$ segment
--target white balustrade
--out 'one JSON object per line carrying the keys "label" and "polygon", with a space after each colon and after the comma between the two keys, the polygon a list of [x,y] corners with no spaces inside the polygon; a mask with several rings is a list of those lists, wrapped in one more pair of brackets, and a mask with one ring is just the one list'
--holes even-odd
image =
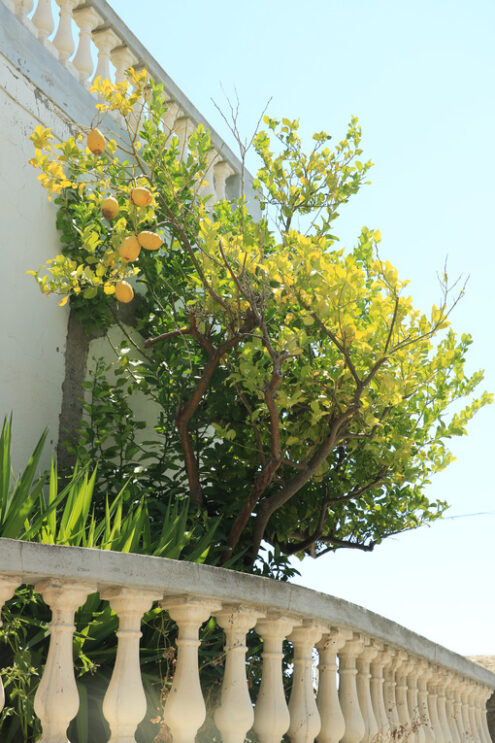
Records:
{"label": "white balustrade", "polygon": [[56,0],[60,10],[59,22],[57,32],[53,40],[53,44],[57,51],[59,60],[64,65],[75,51],[75,45],[72,32],[72,14],[75,6],[79,0]]}
{"label": "white balustrade", "polygon": [[67,739],[66,733],[70,722],[76,715],[79,708],[79,697],[74,672],[72,651],[73,647],[74,617],[75,611],[85,602],[87,595],[96,591],[96,585],[86,584],[73,585],[49,579],[38,583],[35,587],[52,610],[52,618],[50,626],[50,643],[45,668],[35,696],[34,708],[42,726],[42,735],[38,743],[65,743]]}
{"label": "white balustrade", "polygon": [[9,5],[14,11],[19,18],[24,22],[26,21],[28,15],[31,11],[33,7],[33,0],[14,0]]}
{"label": "white balustrade", "polygon": [[470,713],[469,706],[469,682],[465,679],[463,679],[460,688],[461,706],[461,710],[463,729],[463,739],[471,742],[475,739],[471,727]]}
{"label": "white balustrade", "polygon": [[139,654],[140,627],[143,614],[151,608],[153,602],[163,598],[159,593],[132,589],[114,588],[101,593],[101,598],[109,600],[111,608],[118,615],[119,621],[117,654],[111,679],[103,703],[103,713],[110,726],[111,736],[109,743],[126,743],[134,741],[134,734],[137,726],[145,716],[147,705],[141,677]]}
{"label": "white balustrade", "polygon": [[263,639],[263,656],[262,676],[255,711],[254,729],[262,743],[280,743],[280,739],[288,730],[290,723],[290,716],[285,697],[283,684],[282,669],[282,661],[283,657],[282,644],[284,640],[293,628],[294,620],[281,616],[277,613],[270,613],[267,617],[257,622],[255,630]]}
{"label": "white balustrade", "polygon": [[417,658],[411,658],[411,668],[408,677],[408,704],[414,738],[414,743],[426,743],[426,738],[423,725],[421,719],[419,704],[419,699],[418,678],[421,671],[421,661]]}
{"label": "white balustrade", "polygon": [[175,119],[174,132],[177,136],[179,140],[179,158],[183,160],[187,157],[189,139],[195,128],[194,122],[190,119],[184,116]]}
{"label": "white balustrade", "polygon": [[396,673],[396,696],[397,710],[399,721],[399,732],[398,736],[402,739],[407,739],[408,743],[415,743],[415,735],[414,728],[409,711],[408,700],[408,676],[412,668],[412,662],[408,654],[404,652],[402,662],[399,663]]}
{"label": "white balustrade", "polygon": [[234,174],[234,170],[229,163],[225,161],[221,161],[213,166],[214,176],[214,186],[217,200],[222,200],[226,199],[226,182],[228,177]]}
{"label": "white balustrade", "polygon": [[321,727],[317,738],[319,743],[338,743],[343,738],[345,731],[345,721],[340,705],[337,686],[337,654],[352,636],[352,631],[341,628],[331,628],[330,632],[324,634],[317,646],[319,655],[317,704],[321,722]]}
{"label": "white balustrade", "polygon": [[486,708],[487,703],[493,693],[493,689],[485,687],[476,683],[477,719],[478,717],[480,736],[482,743],[492,743],[491,736],[488,727]]}
{"label": "white balustrade", "polygon": [[78,47],[73,62],[80,81],[83,85],[87,85],[95,67],[92,52],[92,32],[101,24],[103,19],[101,17],[92,6],[85,6],[74,9],[73,13],[74,19],[80,30]]}
{"label": "white balustrade", "polygon": [[248,731],[252,726],[254,721],[254,713],[247,683],[245,658],[247,650],[245,639],[248,631],[253,627],[260,616],[260,612],[248,607],[227,605],[220,611],[216,612],[216,618],[218,623],[224,630],[226,636],[225,651],[226,655],[224,675],[221,691],[221,702],[214,715],[215,722],[222,736],[223,743],[243,743]]}
{"label": "white balustrade", "polygon": [[98,49],[98,59],[94,79],[99,77],[102,81],[106,79],[111,80],[110,57],[110,53],[114,48],[122,45],[122,41],[114,32],[110,27],[103,29],[96,29],[92,34],[93,41]]}
{"label": "white balustrade", "polygon": [[[8,577],[2,577],[0,579],[0,613],[5,603],[13,596],[16,589],[22,582],[22,578]],[[5,705],[5,694],[3,684],[0,677],[0,713]],[[0,627],[2,626],[1,617],[0,618]]]}
{"label": "white balustrade", "polygon": [[124,44],[113,49],[110,54],[111,60],[115,68],[115,82],[120,83],[125,82],[127,78],[126,75],[127,70],[132,67],[137,63],[137,58]]}
{"label": "white balustrade", "polygon": [[[52,609],[49,650],[34,704],[43,731],[39,743],[67,743],[67,729],[80,708],[73,663],[74,614],[89,593],[99,590],[101,598],[109,601],[119,620],[115,663],[103,702],[103,713],[110,726],[110,743],[135,743],[136,729],[148,710],[140,669],[139,643],[142,617],[156,599],[178,624],[177,655],[171,689],[167,687],[163,718],[170,730],[171,743],[192,743],[207,714],[200,682],[198,659],[200,625],[213,615],[225,634],[225,662],[218,709],[211,711],[223,743],[244,743],[251,727],[261,743],[279,743],[286,733],[295,743],[357,743],[491,743],[486,720],[486,702],[495,687],[495,676],[442,648],[410,635],[415,654],[408,650],[408,631],[390,623],[391,646],[384,642],[387,619],[379,621],[380,637],[373,637],[368,612],[329,597],[316,596],[298,586],[275,584],[273,593],[267,580],[206,566],[145,557],[46,545],[28,545],[0,539],[0,608],[19,584],[32,583]],[[246,672],[246,635],[254,625],[263,646],[261,681],[256,700],[252,699]],[[293,661],[283,668],[283,640],[293,642]],[[349,616],[349,626],[332,626],[330,616]],[[319,655],[317,696],[313,650],[315,644]],[[286,701],[284,682],[291,687],[290,702]],[[0,684],[0,712],[5,699]],[[311,606],[324,607],[322,613],[312,612]],[[7,685],[6,704],[11,704]]]}
{"label": "white balustrade", "polygon": [[340,677],[339,698],[345,721],[345,732],[341,743],[360,743],[365,733],[365,726],[359,703],[356,680],[357,672],[356,662],[364,647],[365,641],[364,637],[358,633],[354,633],[352,639],[347,642],[339,654],[340,666]]}
{"label": "white balustrade", "polygon": [[392,654],[389,661],[384,667],[384,701],[387,715],[393,737],[397,737],[397,732],[400,727],[400,722],[397,708],[396,693],[396,671],[400,664],[406,659],[407,655],[399,650],[393,650]]}
{"label": "white balustrade", "polygon": [[382,645],[377,655],[371,664],[371,696],[373,708],[381,740],[385,740],[390,737],[391,730],[386,708],[384,694],[384,668],[390,660],[394,651],[389,648]]}
{"label": "white balustrade", "polygon": [[372,743],[378,734],[379,729],[374,712],[371,695],[371,673],[370,666],[371,662],[377,655],[381,647],[371,640],[364,648],[357,660],[357,689],[361,712],[364,720],[365,730],[361,743]]}
{"label": "white balustrade", "polygon": [[198,648],[200,643],[198,636],[200,626],[220,607],[219,603],[179,596],[165,598],[161,604],[178,625],[177,660],[172,687],[165,704],[164,719],[171,731],[174,743],[192,743],[206,716],[206,709],[200,685],[198,661]]}
{"label": "white balustrade", "polygon": [[55,26],[53,17],[51,0],[39,0],[34,14],[32,18],[32,22],[36,29],[38,38],[45,46],[48,37],[53,31]]}
{"label": "white balustrade", "polygon": [[203,177],[204,186],[202,183],[199,189],[199,193],[202,198],[209,198],[207,204],[207,209],[211,209],[216,198],[216,193],[214,183],[214,165],[220,160],[220,156],[216,150],[212,148],[209,151],[207,156],[208,160],[208,166]]}
{"label": "white balustrade", "polygon": [[322,631],[320,627],[310,620],[304,620],[303,624],[294,628],[288,639],[293,644],[294,652],[294,668],[291,692],[289,703],[290,723],[288,734],[292,743],[312,743],[319,732],[321,724],[312,681],[313,655],[313,649],[316,643],[321,637]]}
{"label": "white balustrade", "polygon": [[167,136],[168,137],[172,136],[175,126],[176,120],[183,116],[183,113],[180,107],[176,102],[170,100],[166,102],[167,107],[167,111],[163,115],[162,119],[164,126],[164,131]]}
{"label": "white balustrade", "polygon": [[427,685],[428,697],[427,701],[430,720],[432,729],[435,737],[436,743],[444,743],[444,733],[442,729],[438,712],[438,672],[439,674],[438,668],[432,666],[430,669],[430,680]]}
{"label": "white balustrade", "polygon": [[420,661],[420,673],[418,677],[418,705],[421,725],[425,736],[426,743],[435,743],[436,738],[433,729],[430,716],[428,702],[428,690],[427,685],[433,673],[433,669],[427,661]]}
{"label": "white balustrade", "polygon": [[461,743],[461,738],[457,721],[457,716],[455,707],[456,699],[455,678],[448,674],[448,682],[446,690],[446,709],[447,719],[449,724],[450,736],[452,743]]}
{"label": "white balustrade", "polygon": [[444,743],[458,743],[453,741],[452,734],[447,715],[447,687],[449,683],[449,676],[443,669],[439,668],[437,675],[437,707],[438,715],[441,731],[441,737]]}

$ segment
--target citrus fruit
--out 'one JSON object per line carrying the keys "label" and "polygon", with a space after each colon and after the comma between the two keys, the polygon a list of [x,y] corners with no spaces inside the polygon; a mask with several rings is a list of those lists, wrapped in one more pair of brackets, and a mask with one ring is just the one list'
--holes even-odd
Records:
{"label": "citrus fruit", "polygon": [[142,248],[149,250],[158,250],[163,242],[162,238],[156,233],[149,231],[141,231],[137,236],[139,242]]}
{"label": "citrus fruit", "polygon": [[98,128],[93,128],[89,133],[87,139],[87,145],[90,151],[94,154],[99,156],[104,152],[105,148],[106,141],[104,136]]}
{"label": "citrus fruit", "polygon": [[119,253],[122,259],[126,262],[131,262],[137,259],[139,255],[141,248],[137,237],[133,235],[125,238],[122,242],[119,249]]}
{"label": "citrus fruit", "polygon": [[118,301],[124,303],[129,303],[134,297],[134,291],[131,285],[125,280],[120,280],[115,286],[115,296]]}
{"label": "citrus fruit", "polygon": [[150,205],[153,199],[151,192],[147,189],[143,187],[138,187],[131,190],[130,195],[131,202],[140,207],[145,207]]}
{"label": "citrus fruit", "polygon": [[112,220],[118,215],[119,211],[119,205],[117,201],[114,197],[108,197],[103,200],[101,206],[101,210],[104,217],[108,220]]}

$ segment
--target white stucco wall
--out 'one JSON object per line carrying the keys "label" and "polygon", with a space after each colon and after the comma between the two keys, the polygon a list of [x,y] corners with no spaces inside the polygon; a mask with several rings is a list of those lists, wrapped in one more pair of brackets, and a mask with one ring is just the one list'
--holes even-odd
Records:
{"label": "white stucco wall", "polygon": [[56,207],[47,201],[47,193],[37,180],[37,174],[28,161],[34,151],[28,136],[38,124],[51,127],[56,135],[66,138],[69,134],[68,127],[63,123],[57,110],[4,56],[0,54],[0,108],[1,124],[0,147],[0,238],[2,261],[0,300],[0,418],[13,411],[14,431],[14,469],[25,464],[44,428],[49,430],[44,462],[48,464],[50,451],[56,445],[63,379],[66,330],[68,311],[58,307],[56,298],[42,296],[33,278],[26,275],[26,270],[39,268],[47,258],[60,252],[55,223]]}

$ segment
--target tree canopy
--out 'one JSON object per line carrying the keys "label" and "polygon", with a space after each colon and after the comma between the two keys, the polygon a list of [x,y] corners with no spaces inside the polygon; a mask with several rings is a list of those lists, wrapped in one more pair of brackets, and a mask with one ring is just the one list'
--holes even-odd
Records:
{"label": "tree canopy", "polygon": [[[224,562],[239,556],[252,567],[264,540],[275,554],[320,554],[343,547],[370,550],[388,536],[436,520],[447,505],[427,498],[430,475],[443,469],[452,459],[446,443],[454,436],[463,435],[469,418],[492,398],[487,392],[472,398],[483,373],[465,374],[465,358],[472,337],[453,333],[448,316],[462,291],[453,294],[444,274],[439,302],[426,314],[416,308],[395,268],[379,255],[380,231],[363,227],[352,250],[341,247],[334,232],[339,211],[367,180],[371,163],[362,161],[361,130],[353,117],[344,138],[334,146],[327,132],[315,133],[310,151],[305,151],[296,120],[264,118],[266,129],[256,132],[252,143],[262,163],[254,183],[258,210],[248,208],[246,197],[214,203],[205,186],[212,173],[210,134],[199,126],[185,143],[165,125],[166,101],[160,85],[131,70],[128,83],[95,82],[100,117],[113,110],[121,114],[126,137],[104,141],[104,151],[85,146],[86,127],[66,142],[54,143],[51,131],[38,127],[32,137],[41,183],[57,198],[63,253],[33,273],[44,294],[58,293],[85,322],[108,326],[117,320],[115,295],[134,304],[137,327],[144,340],[138,362],[121,353],[120,361],[129,373],[131,391],[141,389],[160,406],[156,429],[166,433],[166,454],[178,494],[186,495],[198,510],[220,520],[216,541]],[[118,214],[104,218],[101,204],[110,197],[117,201]],[[159,236],[160,248],[148,250],[143,233]],[[125,253],[123,241],[137,237],[137,255]]]}

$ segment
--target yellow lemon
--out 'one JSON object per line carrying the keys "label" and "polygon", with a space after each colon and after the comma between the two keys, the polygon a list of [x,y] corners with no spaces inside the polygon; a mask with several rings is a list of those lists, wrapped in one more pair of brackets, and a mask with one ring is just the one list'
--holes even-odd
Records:
{"label": "yellow lemon", "polygon": [[122,259],[126,262],[131,262],[137,259],[141,251],[141,247],[138,240],[136,236],[129,236],[124,239],[121,244],[119,249],[119,253]]}
{"label": "yellow lemon", "polygon": [[162,238],[156,233],[149,231],[141,231],[137,236],[139,242],[142,248],[149,250],[158,250],[161,246],[163,242]]}
{"label": "yellow lemon", "polygon": [[118,301],[124,303],[129,303],[134,297],[134,291],[132,287],[129,283],[124,280],[120,280],[115,286],[115,296]]}
{"label": "yellow lemon", "polygon": [[143,187],[138,187],[131,190],[130,195],[131,202],[140,207],[144,207],[148,206],[152,203],[153,197],[150,191]]}
{"label": "yellow lemon", "polygon": [[87,139],[87,145],[90,151],[94,154],[98,156],[104,152],[105,148],[106,141],[104,135],[96,127],[89,132]]}
{"label": "yellow lemon", "polygon": [[118,215],[119,211],[119,205],[117,201],[114,197],[108,197],[103,200],[101,206],[101,210],[104,217],[108,220],[112,220]]}

